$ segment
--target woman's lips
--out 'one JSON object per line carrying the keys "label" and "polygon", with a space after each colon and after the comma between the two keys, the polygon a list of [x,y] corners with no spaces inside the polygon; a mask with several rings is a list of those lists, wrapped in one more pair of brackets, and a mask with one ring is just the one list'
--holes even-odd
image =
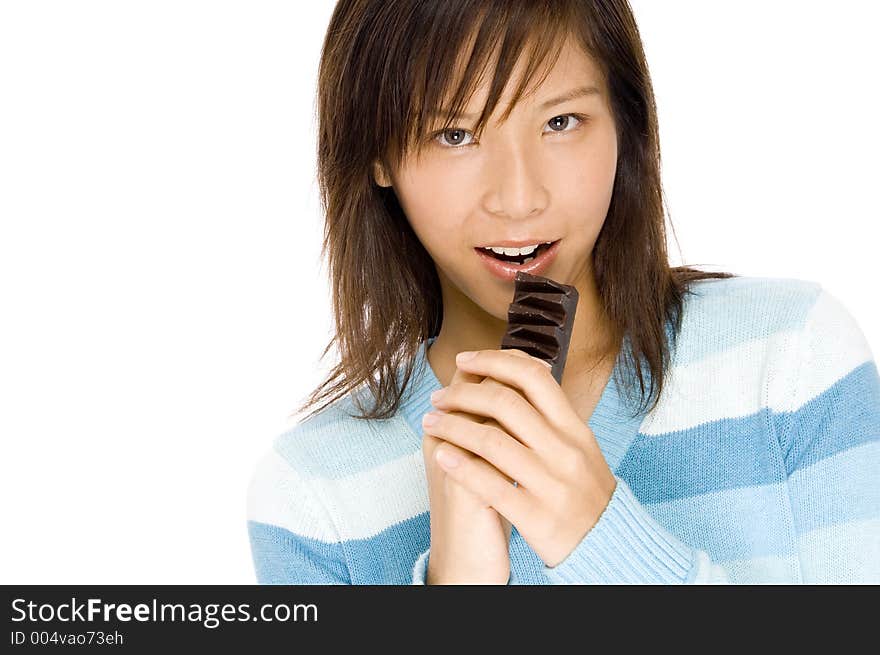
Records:
{"label": "woman's lips", "polygon": [[554,260],[559,250],[561,239],[556,241],[532,260],[524,264],[520,265],[513,262],[507,262],[494,258],[481,248],[474,249],[482,262],[491,273],[502,280],[510,282],[514,281],[517,272],[521,271],[536,275],[542,275]]}

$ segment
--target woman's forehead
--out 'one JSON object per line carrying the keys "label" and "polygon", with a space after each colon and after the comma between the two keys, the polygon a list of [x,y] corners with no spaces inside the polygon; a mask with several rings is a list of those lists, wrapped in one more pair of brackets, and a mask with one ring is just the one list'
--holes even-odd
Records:
{"label": "woman's forehead", "polygon": [[[596,95],[605,95],[605,84],[601,69],[593,57],[569,35],[558,48],[559,54],[554,61],[553,54],[544,62],[543,69],[534,75],[529,88],[524,89],[523,97],[529,97],[528,101],[538,104],[556,98],[573,90],[584,88],[593,88],[597,90]],[[514,98],[514,94],[527,70],[529,48],[524,48],[522,54],[513,69],[498,103],[503,108],[508,107]],[[447,91],[440,109],[430,109],[431,114],[443,116],[447,115],[453,97],[452,92],[460,87],[465,66],[461,61],[453,77],[452,89]],[[480,108],[484,105],[489,91],[490,80],[481,79],[476,85],[470,101]],[[498,55],[497,47],[489,59],[484,70],[494,70]],[[466,108],[458,116],[464,118],[474,118]]]}

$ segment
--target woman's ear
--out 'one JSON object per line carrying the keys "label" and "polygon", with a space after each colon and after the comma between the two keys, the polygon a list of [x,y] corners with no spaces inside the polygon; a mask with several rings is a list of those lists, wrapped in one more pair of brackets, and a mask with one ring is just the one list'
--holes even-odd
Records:
{"label": "woman's ear", "polygon": [[392,186],[390,179],[381,163],[378,160],[373,162],[373,173],[375,181],[379,186],[388,187]]}

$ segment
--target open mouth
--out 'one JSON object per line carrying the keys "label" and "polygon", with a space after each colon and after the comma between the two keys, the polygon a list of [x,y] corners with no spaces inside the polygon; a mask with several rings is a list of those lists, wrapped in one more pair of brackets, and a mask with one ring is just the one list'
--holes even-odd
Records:
{"label": "open mouth", "polygon": [[518,265],[522,265],[538,257],[552,246],[556,241],[539,245],[535,250],[528,254],[516,255],[507,255],[502,253],[498,253],[486,248],[479,248],[480,251],[500,261],[511,263]]}

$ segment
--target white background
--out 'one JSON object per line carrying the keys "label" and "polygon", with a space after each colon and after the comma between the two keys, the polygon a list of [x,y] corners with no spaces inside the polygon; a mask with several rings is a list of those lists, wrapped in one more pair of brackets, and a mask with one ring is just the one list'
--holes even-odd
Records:
{"label": "white background", "polygon": [[[2,524],[0,583],[218,584],[255,583],[246,528],[246,486],[254,465],[332,364],[318,359],[331,330],[326,264],[319,260],[321,225],[315,177],[315,87],[318,58],[333,2],[154,1],[146,2],[0,2],[0,409]],[[779,1],[634,0],[658,99],[665,189],[681,252],[671,238],[672,262],[759,276],[793,277],[820,281],[849,308],[880,353],[880,310],[877,302],[878,166],[877,4],[860,0],[834,3]]]}

